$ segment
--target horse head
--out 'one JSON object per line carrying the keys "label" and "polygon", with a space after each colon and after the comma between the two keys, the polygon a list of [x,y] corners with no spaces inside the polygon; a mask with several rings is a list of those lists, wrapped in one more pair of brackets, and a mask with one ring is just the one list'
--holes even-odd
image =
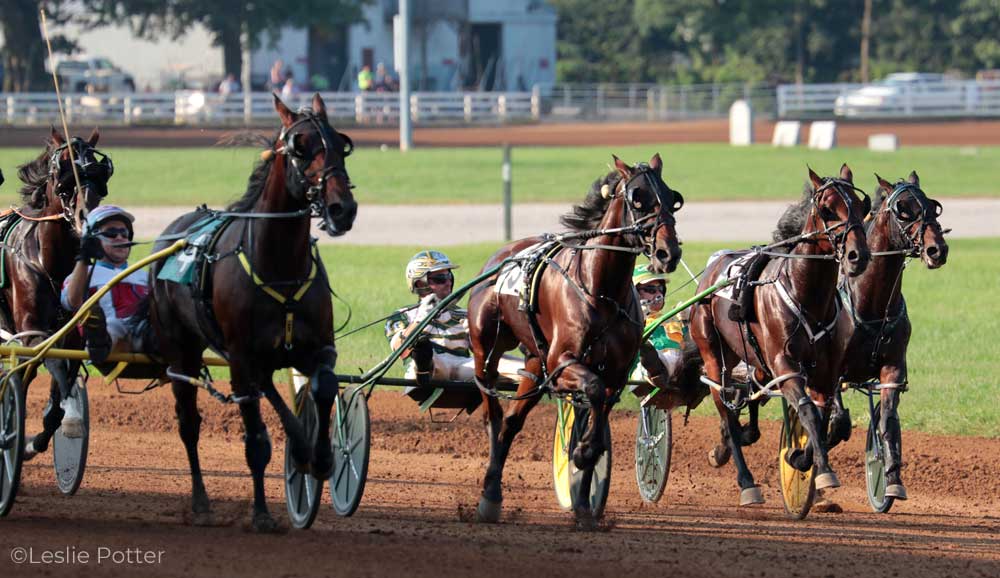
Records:
{"label": "horse head", "polygon": [[942,205],[937,201],[928,197],[920,187],[919,175],[914,171],[904,180],[900,180],[894,185],[875,174],[879,187],[876,193],[876,209],[871,218],[890,219],[898,234],[906,245],[898,249],[909,249],[911,256],[920,257],[929,269],[939,268],[946,263],[949,249],[944,237],[944,232],[938,220],[943,211]]}
{"label": "horse head", "polygon": [[87,215],[100,204],[101,200],[109,193],[107,185],[114,171],[113,164],[110,157],[95,148],[101,135],[96,127],[86,141],[74,136],[68,143],[59,132],[52,128],[51,133],[51,142],[48,153],[48,180],[45,189],[45,203],[49,208],[49,214],[62,214],[64,218],[72,224],[77,234],[82,234]]}
{"label": "horse head", "polygon": [[871,209],[871,201],[867,194],[854,186],[852,173],[848,166],[843,164],[838,178],[820,178],[810,167],[809,177],[813,187],[810,210],[803,233],[807,234],[811,233],[818,236],[818,244],[821,251],[835,254],[848,275],[856,276],[864,272],[870,260],[870,253],[863,224],[864,217]]}
{"label": "horse head", "polygon": [[666,185],[662,178],[662,160],[658,152],[648,162],[630,166],[614,155],[615,168],[620,177],[614,193],[623,208],[622,226],[637,226],[643,234],[644,252],[651,262],[651,270],[658,273],[675,271],[682,253],[675,228],[676,221],[674,215],[684,204],[683,195]]}
{"label": "horse head", "polygon": [[310,207],[314,215],[322,218],[321,228],[332,236],[338,236],[350,231],[357,213],[357,204],[354,198],[345,160],[353,152],[354,144],[348,136],[335,130],[329,123],[324,102],[318,93],[313,96],[311,107],[293,112],[274,94],[274,106],[282,122],[282,128],[275,143],[275,151],[285,164],[286,188],[295,200]]}

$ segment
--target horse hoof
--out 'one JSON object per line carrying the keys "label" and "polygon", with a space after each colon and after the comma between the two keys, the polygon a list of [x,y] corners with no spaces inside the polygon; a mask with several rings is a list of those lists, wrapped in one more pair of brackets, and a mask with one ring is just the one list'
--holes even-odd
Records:
{"label": "horse hoof", "polygon": [[813,512],[824,513],[843,513],[843,508],[835,502],[824,498],[819,500],[813,505],[812,510]]}
{"label": "horse hoof", "polygon": [[731,456],[731,452],[728,447],[724,448],[720,451],[719,446],[716,447],[708,452],[708,460],[710,465],[715,468],[721,467],[727,463]]}
{"label": "horse hoof", "polygon": [[192,512],[191,525],[198,527],[209,527],[217,525],[211,511],[206,511],[202,512]]}
{"label": "horse hoof", "polygon": [[279,527],[277,523],[270,514],[265,512],[265,513],[254,514],[251,528],[253,532],[264,534],[271,534],[279,532]]}
{"label": "horse hoof", "polygon": [[593,511],[589,508],[574,508],[574,519],[576,529],[584,531],[592,531],[597,528],[597,520],[593,514]]}
{"label": "horse hoof", "polygon": [[484,497],[481,497],[477,509],[477,521],[483,523],[497,523],[499,522],[502,509],[502,502],[493,502]]}
{"label": "horse hoof", "polygon": [[740,495],[740,506],[746,506],[758,504],[763,504],[765,501],[759,486],[755,486],[748,488],[742,489]]}
{"label": "horse hoof", "polygon": [[901,484],[891,484],[886,486],[885,495],[887,497],[891,497],[898,500],[907,500],[907,495],[905,487]]}
{"label": "horse hoof", "polygon": [[823,489],[840,487],[840,483],[836,475],[832,471],[825,473],[816,475],[815,480],[815,485],[816,489]]}
{"label": "horse hoof", "polygon": [[317,452],[316,460],[311,464],[311,472],[316,479],[322,481],[327,480],[332,476],[334,468],[334,457],[332,452]]}

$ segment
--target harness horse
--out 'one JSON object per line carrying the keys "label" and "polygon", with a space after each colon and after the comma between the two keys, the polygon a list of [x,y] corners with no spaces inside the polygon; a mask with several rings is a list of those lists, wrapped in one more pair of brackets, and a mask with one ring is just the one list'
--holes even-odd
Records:
{"label": "harness horse", "polygon": [[[469,303],[470,342],[475,360],[475,378],[483,396],[490,448],[490,459],[477,512],[480,521],[498,522],[502,500],[501,479],[508,452],[527,415],[546,391],[572,399],[575,405],[589,408],[587,427],[573,453],[573,460],[584,475],[573,506],[578,521],[587,523],[595,517],[588,499],[594,465],[608,447],[607,415],[620,394],[639,346],[644,321],[630,277],[638,254],[648,255],[656,271],[673,271],[682,255],[675,230],[674,214],[683,204],[683,197],[662,182],[662,161],[657,153],[648,164],[629,166],[615,156],[615,170],[594,184],[586,199],[561,221],[576,232],[556,238],[556,246],[544,254],[538,269],[534,302],[522,306],[518,297],[494,290],[497,276],[473,289]],[[525,366],[516,392],[505,413],[501,409],[496,388],[497,366],[503,353],[520,345],[526,353]],[[484,271],[548,239],[536,236],[506,245],[485,264]],[[580,244],[568,242],[570,237],[585,240]]]}
{"label": "harness horse", "polygon": [[[901,477],[902,448],[898,409],[900,394],[907,389],[908,380],[906,355],[911,329],[902,290],[902,275],[908,259],[920,258],[928,269],[936,269],[947,263],[948,247],[938,218],[942,211],[941,204],[923,193],[917,173],[912,172],[907,179],[892,184],[876,175],[878,183],[873,210],[867,222],[867,237],[873,260],[864,273],[854,279],[842,275],[839,288],[844,304],[838,322],[835,347],[843,351],[842,380],[868,396],[871,421],[866,448],[866,464],[869,502],[876,512],[887,512],[895,499],[905,500],[907,496]],[[851,419],[838,390],[830,426],[830,447],[850,437]],[[879,404],[874,403],[874,396],[879,396]]]}
{"label": "harness horse", "polygon": [[[149,313],[171,378],[181,438],[186,447],[192,475],[193,510],[196,524],[210,521],[210,503],[204,486],[197,448],[201,420],[192,376],[200,374],[203,350],[209,345],[230,363],[232,393],[227,399],[238,405],[244,423],[246,456],[253,480],[253,529],[263,532],[275,531],[276,525],[267,508],[264,493],[264,473],[271,456],[271,442],[260,413],[260,397],[266,397],[278,413],[289,440],[290,453],[298,469],[322,482],[329,477],[334,465],[329,434],[331,411],[338,393],[332,305],[326,272],[310,233],[311,216],[321,218],[321,228],[331,236],[342,235],[351,229],[357,210],[344,160],[354,150],[350,139],[329,125],[323,100],[316,93],[311,108],[292,112],[275,95],[274,104],[283,128],[250,177],[246,195],[217,216],[228,220],[205,252],[205,279],[202,285],[181,284],[157,278],[163,263],[153,265]],[[317,438],[313,441],[273,386],[273,371],[290,366],[310,379],[311,387],[299,393],[314,400],[318,410]],[[156,245],[159,249],[205,216],[203,211],[186,214],[170,225]]]}
{"label": "harness horse", "polygon": [[[729,317],[733,302],[715,294],[694,306],[690,323],[691,334],[704,360],[706,377],[720,416],[723,443],[710,452],[709,459],[717,468],[734,456],[742,506],[763,502],[763,497],[743,457],[741,446],[753,444],[760,436],[757,424],[757,408],[770,392],[778,389],[807,432],[809,445],[784,454],[785,461],[799,471],[808,471],[814,464],[816,488],[833,487],[840,485],[828,462],[825,438],[826,401],[834,396],[839,367],[831,333],[837,319],[836,283],[839,267],[852,277],[864,272],[870,257],[861,220],[870,208],[870,199],[856,197],[851,170],[844,164],[839,177],[822,179],[810,169],[811,188],[807,190],[801,203],[790,208],[779,223],[778,246],[791,248],[781,252],[767,250],[759,252],[771,259],[756,278],[747,280],[753,290],[749,308],[738,321]],[[699,284],[700,292],[725,274],[736,257],[724,254],[709,264]],[[750,367],[750,384],[734,384],[731,371],[741,359]],[[739,412],[748,405],[751,423],[741,426]]]}
{"label": "harness horse", "polygon": [[[5,212],[0,219],[0,245],[2,249],[2,287],[0,291],[0,321],[5,342],[32,344],[39,341],[63,324],[65,317],[59,301],[62,284],[74,266],[86,217],[108,193],[107,184],[114,171],[111,159],[96,149],[101,134],[96,128],[87,140],[74,137],[68,142],[53,128],[45,150],[34,160],[19,167],[17,176],[24,184],[20,191],[23,207]],[[80,361],[45,359],[45,365],[52,376],[49,404],[43,417],[43,431],[33,439],[34,448],[40,452],[47,449],[63,418],[60,402],[73,394]],[[11,376],[11,385],[26,390],[34,375],[33,367]],[[79,484],[78,479],[66,487],[60,486],[66,494],[75,492]],[[79,345],[79,335],[71,332],[65,340],[71,345]]]}

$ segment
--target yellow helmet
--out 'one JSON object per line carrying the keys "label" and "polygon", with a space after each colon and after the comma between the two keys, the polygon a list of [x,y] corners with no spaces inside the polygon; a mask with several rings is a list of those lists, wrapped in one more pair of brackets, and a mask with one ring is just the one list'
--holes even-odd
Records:
{"label": "yellow helmet", "polygon": [[411,258],[406,267],[406,276],[408,287],[412,293],[416,293],[414,283],[428,274],[435,271],[457,269],[458,265],[453,264],[447,256],[439,251],[426,250],[419,252]]}

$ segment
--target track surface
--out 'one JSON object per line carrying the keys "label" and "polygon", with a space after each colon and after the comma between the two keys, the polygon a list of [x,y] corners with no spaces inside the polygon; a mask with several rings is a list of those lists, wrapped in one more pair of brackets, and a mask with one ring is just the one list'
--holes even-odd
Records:
{"label": "track surface", "polygon": [[[504,143],[520,146],[567,146],[591,144],[609,146],[679,142],[728,142],[728,119],[694,121],[611,123],[545,123],[513,126],[421,127],[414,130],[414,146],[498,146]],[[925,145],[1000,145],[1000,120],[963,120],[958,121],[888,122],[838,122],[837,143],[842,146],[867,146],[868,135],[880,133],[895,133],[902,146]],[[110,146],[167,147],[195,147],[212,145],[234,128],[103,126],[102,142]],[[342,127],[347,131],[356,144],[361,146],[398,145],[398,128]],[[39,146],[47,131],[47,125],[29,127],[4,127],[0,134],[0,146]],[[773,123],[769,121],[755,122],[756,142],[769,143],[773,132]],[[72,134],[89,134],[90,125],[82,125],[71,129]],[[808,123],[803,123],[802,142],[806,142]]]}
{"label": "track surface", "polygon": [[[478,413],[447,425],[432,425],[409,400],[391,392],[378,393],[371,402],[374,441],[368,490],[354,518],[338,519],[326,503],[313,530],[263,537],[245,532],[252,489],[244,462],[238,411],[203,398],[202,463],[218,526],[206,528],[187,525],[189,480],[187,464],[174,422],[171,395],[164,388],[141,397],[122,395],[92,379],[91,394],[94,425],[88,474],[78,495],[70,499],[57,494],[48,454],[26,465],[22,493],[13,513],[0,522],[0,576],[369,576],[653,576],[985,576],[1000,575],[1000,440],[905,434],[905,477],[911,497],[887,515],[870,514],[865,503],[862,470],[862,429],[834,453],[834,465],[844,485],[834,496],[846,512],[839,514],[813,514],[803,523],[785,519],[776,482],[777,423],[765,423],[762,440],[746,454],[769,503],[750,509],[739,509],[733,468],[710,469],[704,456],[717,438],[717,421],[707,418],[692,419],[686,428],[675,415],[675,448],[671,479],[660,505],[643,505],[633,482],[634,413],[616,412],[612,424],[616,446],[614,477],[605,531],[579,533],[555,504],[550,473],[552,406],[543,405],[533,413],[514,447],[505,476],[505,512],[501,525],[470,523],[486,461],[486,441]],[[273,411],[265,411],[275,448],[266,484],[273,513],[284,520],[281,468],[283,439]],[[8,558],[15,547],[33,548],[36,558],[45,550],[91,553],[89,564],[15,565]],[[159,563],[134,565],[95,561],[100,548],[150,550]],[[45,387],[40,378],[29,397],[30,430],[37,431]]]}

